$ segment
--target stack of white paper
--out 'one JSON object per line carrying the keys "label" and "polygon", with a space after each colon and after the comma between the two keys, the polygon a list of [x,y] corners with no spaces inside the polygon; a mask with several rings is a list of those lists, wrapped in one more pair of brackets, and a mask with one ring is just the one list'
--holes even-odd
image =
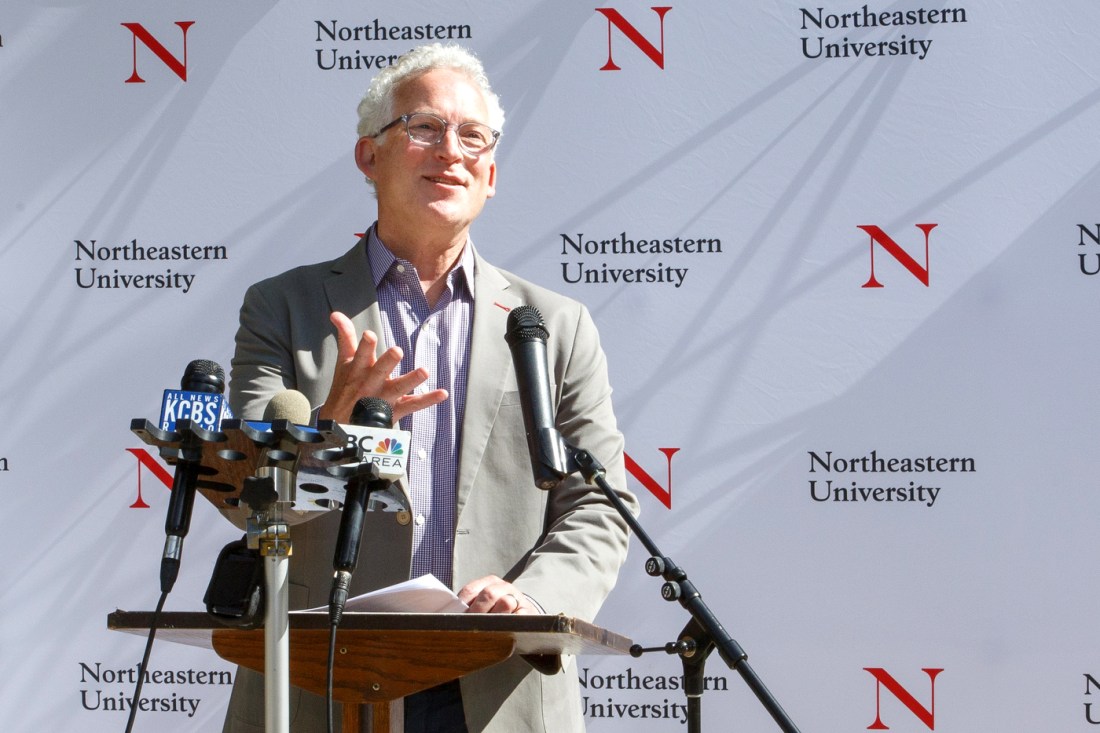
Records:
{"label": "stack of white paper", "polygon": [[[454,592],[445,586],[433,575],[427,574],[417,578],[355,597],[348,600],[345,606],[345,612],[433,613],[463,613],[469,608]],[[328,611],[328,606],[311,609],[309,611]]]}

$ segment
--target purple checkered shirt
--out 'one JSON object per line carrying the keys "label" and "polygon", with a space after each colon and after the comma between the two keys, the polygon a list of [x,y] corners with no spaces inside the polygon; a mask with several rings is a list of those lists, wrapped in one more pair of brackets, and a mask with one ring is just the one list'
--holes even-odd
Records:
{"label": "purple checkered shirt", "polygon": [[474,296],[474,263],[471,244],[465,247],[459,261],[447,275],[447,287],[433,308],[429,308],[413,264],[395,257],[378,238],[374,226],[368,234],[367,253],[377,291],[383,326],[379,339],[384,347],[399,346],[403,351],[403,360],[392,374],[399,375],[424,366],[430,378],[417,391],[446,389],[450,397],[438,405],[417,411],[399,421],[401,429],[411,432],[408,468],[408,482],[413,520],[412,578],[429,572],[449,587],[452,582],[458,464],[461,426],[465,405]]}

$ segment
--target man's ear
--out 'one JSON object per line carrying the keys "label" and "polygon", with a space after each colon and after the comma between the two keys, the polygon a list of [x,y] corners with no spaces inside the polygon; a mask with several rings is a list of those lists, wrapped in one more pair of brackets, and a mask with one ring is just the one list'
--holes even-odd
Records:
{"label": "man's ear", "polygon": [[357,141],[355,148],[355,155],[356,165],[367,178],[374,180],[374,173],[377,156],[376,139],[364,136]]}
{"label": "man's ear", "polygon": [[487,198],[491,198],[495,194],[496,182],[496,172],[497,170],[495,160],[494,160],[490,167]]}

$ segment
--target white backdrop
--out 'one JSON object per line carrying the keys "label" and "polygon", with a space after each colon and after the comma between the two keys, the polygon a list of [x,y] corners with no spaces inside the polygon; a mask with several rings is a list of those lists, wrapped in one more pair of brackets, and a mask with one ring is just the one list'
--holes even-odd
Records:
{"label": "white backdrop", "polygon": [[[379,28],[469,27],[462,41],[482,56],[509,115],[498,156],[499,190],[473,231],[479,250],[497,264],[588,303],[603,333],[645,527],[684,568],[803,732],[1093,730],[1097,641],[1095,428],[1100,407],[1092,370],[1100,354],[1094,274],[1099,268],[1100,5],[1084,0],[1055,3],[978,0],[948,9],[908,1],[829,4],[706,1],[659,6],[628,0],[601,5],[540,1],[377,4],[349,0],[186,4],[10,0],[0,14],[0,323],[3,330],[0,447],[4,568],[0,718],[8,731],[122,731],[143,639],[105,630],[107,612],[154,606],[167,490],[130,450],[147,448],[128,431],[130,417],[155,417],[162,389],[176,386],[188,361],[208,357],[228,367],[239,302],[247,284],[288,267],[341,254],[374,219],[373,199],[352,161],[356,105],[378,58],[403,52],[418,41],[377,37]],[[683,730],[677,659],[652,654],[641,659],[583,658],[580,667],[590,732]],[[233,669],[208,652],[160,643],[143,694],[164,710],[139,714],[138,730],[218,730]],[[650,646],[674,639],[688,618],[644,573],[638,544],[598,622]],[[239,533],[200,503],[168,610],[198,610],[216,551]],[[705,730],[775,730],[738,675],[713,655],[703,705]],[[146,261],[89,258],[92,239],[98,247],[224,247],[224,258]],[[575,252],[570,241],[712,239],[709,252]],[[925,501],[882,501],[877,487],[910,489]],[[967,471],[903,471],[952,457]],[[653,282],[623,282],[621,271],[642,269]],[[341,55],[362,68],[327,69]]]}

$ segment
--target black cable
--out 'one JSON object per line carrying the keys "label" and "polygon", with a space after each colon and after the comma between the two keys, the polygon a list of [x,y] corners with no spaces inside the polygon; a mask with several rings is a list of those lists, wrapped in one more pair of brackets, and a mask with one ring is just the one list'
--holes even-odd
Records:
{"label": "black cable", "polygon": [[327,729],[328,733],[334,733],[333,686],[334,666],[334,662],[336,643],[336,635],[338,624],[338,620],[330,624],[330,633],[327,666],[326,707],[326,715]]}
{"label": "black cable", "polygon": [[165,604],[169,591],[165,590],[161,594],[152,618],[143,657],[141,662],[133,696],[131,700],[131,707],[125,732],[131,733],[138,708],[138,703],[150,656],[152,647],[155,637],[160,615]]}

